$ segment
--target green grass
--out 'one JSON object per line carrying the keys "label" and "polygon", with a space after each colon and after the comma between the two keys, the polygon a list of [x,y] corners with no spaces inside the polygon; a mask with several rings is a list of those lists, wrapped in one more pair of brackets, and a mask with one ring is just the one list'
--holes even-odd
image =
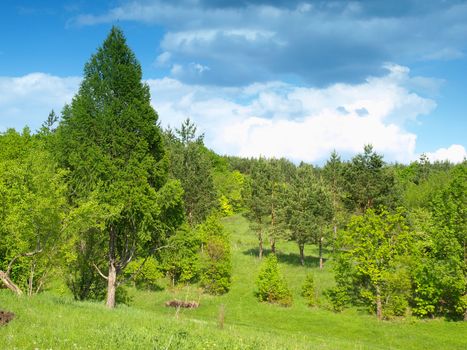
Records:
{"label": "green grass", "polygon": [[[122,349],[410,349],[467,349],[467,323],[438,320],[421,321],[412,318],[393,321],[380,321],[363,310],[350,309],[338,314],[322,308],[308,308],[300,295],[300,289],[307,273],[313,273],[320,298],[323,290],[334,283],[330,261],[321,272],[316,266],[316,247],[307,247],[307,264],[304,268],[299,264],[297,247],[292,242],[278,242],[278,253],[280,266],[293,292],[294,302],[293,307],[287,308],[257,302],[254,296],[255,280],[261,262],[255,254],[256,237],[249,229],[248,222],[239,215],[224,220],[232,238],[233,268],[233,283],[230,293],[220,297],[205,296],[195,287],[166,288],[161,291],[154,292],[129,289],[132,300],[130,307],[120,306],[115,310],[107,310],[102,304],[87,302],[74,302],[67,296],[58,296],[50,292],[31,298],[17,298],[5,290],[0,290],[0,309],[6,309],[17,313],[17,318],[7,326],[0,328],[0,349],[82,349],[109,349],[118,347]],[[201,301],[198,309],[176,311],[164,306],[165,301],[176,298]],[[221,305],[225,308],[225,324],[223,329],[218,328],[218,318]]]}

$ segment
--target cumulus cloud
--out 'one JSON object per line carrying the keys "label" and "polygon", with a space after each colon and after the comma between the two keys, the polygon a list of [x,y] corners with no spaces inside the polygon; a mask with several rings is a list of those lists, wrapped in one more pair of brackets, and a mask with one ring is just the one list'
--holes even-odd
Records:
{"label": "cumulus cloud", "polygon": [[389,67],[385,77],[371,78],[360,84],[335,84],[325,88],[304,88],[281,82],[258,83],[243,87],[216,88],[198,85],[187,85],[177,80],[168,78],[148,81],[153,97],[153,103],[164,125],[178,126],[188,116],[206,133],[206,145],[221,153],[245,156],[270,156],[315,162],[325,159],[333,149],[348,155],[360,152],[365,144],[372,143],[377,151],[384,153],[388,160],[406,162],[415,159],[416,135],[406,130],[406,124],[423,115],[429,113],[437,106],[434,101],[416,94],[407,88],[413,79],[406,68],[394,65]]}
{"label": "cumulus cloud", "polygon": [[[283,80],[289,78],[317,86],[324,86],[338,82],[355,83],[364,81],[368,76],[382,76],[386,73],[381,67],[386,61],[411,63],[423,60],[449,60],[462,58],[466,49],[467,25],[467,3],[463,1],[452,1],[446,2],[423,0],[393,1],[290,1],[276,0],[242,1],[186,0],[167,2],[158,0],[150,1],[127,1],[102,14],[84,14],[72,19],[73,24],[90,25],[119,21],[137,21],[165,26],[167,32],[160,45],[163,61],[179,68],[175,78],[191,84],[236,85],[246,85],[259,81]],[[188,67],[193,62],[211,69],[204,74],[194,74]]]}
{"label": "cumulus cloud", "polygon": [[426,153],[427,156],[432,162],[437,161],[445,161],[447,160],[453,163],[459,163],[467,159],[467,152],[464,146],[456,144],[454,144],[447,148],[440,148],[434,152],[430,152]]}
{"label": "cumulus cloud", "polygon": [[[416,149],[416,135],[408,130],[407,126],[414,120],[423,120],[423,115],[431,112],[436,106],[435,101],[414,92],[409,88],[418,77],[412,77],[408,68],[388,64],[385,76],[368,78],[365,82],[358,84],[334,84],[325,88],[302,87],[279,81],[252,84],[242,87],[217,87],[187,84],[173,78],[147,80],[151,92],[153,105],[159,114],[162,125],[176,127],[187,117],[191,118],[206,135],[206,142],[209,147],[222,154],[246,156],[263,156],[285,157],[297,161],[319,162],[327,158],[333,149],[347,157],[361,151],[364,144],[370,143],[390,161],[408,162],[417,158]],[[65,103],[70,102],[80,83],[80,77],[63,78],[41,73],[34,73],[19,77],[0,77],[0,131],[10,126],[20,129],[27,124],[34,130],[38,128],[52,108],[59,112]],[[447,159],[460,162],[466,153],[463,145],[455,145],[427,154],[433,160]]]}
{"label": "cumulus cloud", "polygon": [[73,96],[77,91],[81,78],[77,77],[59,77],[41,73],[32,73],[19,77],[0,77],[0,130],[4,130],[11,127],[19,129],[26,125],[30,127],[34,130],[39,128],[53,108],[57,113],[63,108],[64,104],[70,102]]}

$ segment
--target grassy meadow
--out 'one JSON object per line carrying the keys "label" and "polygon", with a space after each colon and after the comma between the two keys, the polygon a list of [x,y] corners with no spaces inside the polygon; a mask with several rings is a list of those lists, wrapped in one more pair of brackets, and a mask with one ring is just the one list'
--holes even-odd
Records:
{"label": "grassy meadow", "polygon": [[[255,235],[251,232],[247,221],[241,215],[224,219],[225,228],[231,233],[233,261],[233,283],[229,293],[219,297],[205,295],[194,286],[170,288],[162,281],[160,291],[143,291],[129,287],[130,305],[120,305],[114,310],[108,310],[102,303],[86,302],[76,302],[59,287],[33,297],[17,297],[7,290],[0,290],[0,309],[15,312],[16,318],[6,326],[0,327],[0,349],[237,349],[467,349],[467,322],[449,322],[441,319],[423,320],[408,318],[389,321],[379,321],[364,310],[353,308],[340,313],[327,310],[325,298],[321,297],[323,290],[333,284],[332,261],[328,261],[321,272],[318,267],[316,247],[309,246],[306,251],[307,259],[304,268],[299,263],[298,250],[293,242],[277,242],[278,256],[281,269],[293,293],[294,305],[287,308],[257,302],[254,295],[255,279],[261,262],[257,257]],[[308,308],[300,294],[301,286],[307,273],[313,273],[321,308]],[[198,309],[177,309],[165,307],[164,303],[170,299],[195,300],[201,302]]]}

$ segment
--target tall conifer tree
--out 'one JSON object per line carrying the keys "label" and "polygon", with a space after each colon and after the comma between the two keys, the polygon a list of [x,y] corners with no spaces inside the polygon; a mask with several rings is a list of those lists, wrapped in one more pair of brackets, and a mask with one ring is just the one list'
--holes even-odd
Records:
{"label": "tall conifer tree", "polygon": [[72,202],[79,203],[91,198],[97,203],[98,212],[102,214],[97,216],[100,240],[108,263],[108,274],[104,273],[94,264],[100,275],[107,280],[107,307],[114,307],[116,289],[119,284],[119,275],[133,258],[149,253],[160,241],[163,235],[178,225],[183,217],[181,206],[181,190],[177,182],[167,182],[167,158],[163,145],[161,132],[157,124],[158,116],[150,104],[150,95],[148,86],[142,82],[142,69],[128,45],[121,30],[113,27],[103,44],[85,65],[83,81],[77,94],[70,105],[64,109],[62,121],[58,131],[59,135],[62,163],[70,169],[70,190]]}

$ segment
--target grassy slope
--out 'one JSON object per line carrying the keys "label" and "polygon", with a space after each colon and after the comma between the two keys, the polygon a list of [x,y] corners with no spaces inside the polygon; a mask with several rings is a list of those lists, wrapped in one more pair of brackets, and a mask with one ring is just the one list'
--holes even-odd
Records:
{"label": "grassy slope", "polygon": [[[299,265],[295,244],[284,242],[278,244],[281,267],[294,293],[294,305],[289,309],[256,302],[253,294],[254,282],[260,262],[255,256],[256,238],[249,230],[248,223],[238,215],[224,221],[232,236],[233,258],[233,287],[227,295],[220,297],[203,296],[194,286],[175,290],[168,289],[158,292],[146,292],[131,290],[133,300],[131,308],[123,306],[111,311],[96,303],[76,303],[65,297],[57,297],[51,294],[43,294],[30,300],[26,298],[18,299],[6,291],[0,291],[0,309],[6,309],[16,312],[18,317],[6,327],[0,328],[0,348],[52,348],[56,349],[87,348],[158,349],[207,349],[211,348],[292,349],[467,349],[467,323],[457,322],[404,320],[406,321],[379,322],[372,316],[354,309],[338,314],[322,309],[309,309],[299,295],[302,282],[308,272],[313,272],[319,292],[333,283],[329,265],[322,271],[316,268],[316,260],[308,257],[306,268]],[[164,307],[162,303],[172,298],[201,300],[201,308],[194,310],[181,310],[177,315],[174,309]],[[225,306],[225,327],[220,331],[217,326],[220,304]],[[312,255],[316,253],[312,248],[305,253]]]}

